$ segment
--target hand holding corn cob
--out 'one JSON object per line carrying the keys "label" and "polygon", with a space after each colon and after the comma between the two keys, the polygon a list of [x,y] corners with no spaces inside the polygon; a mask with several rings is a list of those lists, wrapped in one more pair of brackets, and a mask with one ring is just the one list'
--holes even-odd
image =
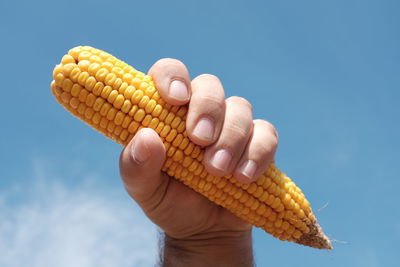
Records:
{"label": "hand holding corn cob", "polygon": [[[162,62],[155,66],[150,74],[156,77],[156,84],[150,75],[145,75],[107,53],[90,47],[76,47],[63,57],[60,65],[56,66],[53,74],[52,91],[59,102],[68,110],[107,136],[127,147],[121,157],[121,173],[129,193],[140,203],[151,219],[163,227],[170,236],[177,238],[186,238],[203,232],[247,231],[249,226],[232,215],[227,210],[251,224],[261,228],[278,238],[318,248],[331,249],[330,243],[319,226],[306,199],[299,188],[271,163],[276,145],[276,136],[270,124],[262,121],[252,122],[250,104],[239,98],[224,100],[222,86],[213,76],[201,76],[190,83],[186,69],[180,64],[158,68]],[[214,205],[182,185],[188,186],[220,206]],[[193,91],[188,113],[187,105],[177,106],[187,103],[190,84]],[[152,130],[143,130],[129,143],[139,130],[147,127],[153,129],[162,139],[157,139]],[[158,174],[160,166],[165,173],[177,180]],[[204,150],[204,145],[211,145]]]}

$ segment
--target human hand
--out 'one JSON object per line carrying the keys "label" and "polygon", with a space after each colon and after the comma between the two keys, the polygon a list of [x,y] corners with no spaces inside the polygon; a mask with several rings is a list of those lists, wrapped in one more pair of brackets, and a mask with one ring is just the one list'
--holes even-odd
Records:
{"label": "human hand", "polygon": [[[251,245],[251,226],[225,209],[215,204],[178,181],[160,171],[165,159],[165,149],[156,132],[150,129],[141,129],[122,152],[120,159],[120,172],[128,193],[141,207],[149,218],[166,233],[165,241],[164,260],[174,261],[178,256],[180,262],[197,262],[202,267],[201,263],[211,263],[221,266],[252,266]],[[251,105],[247,100],[239,97],[225,98],[224,90],[218,78],[208,74],[201,75],[190,81],[188,70],[179,60],[163,59],[155,63],[149,73],[153,78],[161,95],[166,102],[173,105],[189,104],[186,125],[188,136],[194,143],[205,147],[204,163],[208,172],[219,177],[233,172],[237,179],[244,183],[252,182],[261,175],[268,165],[273,162],[278,140],[274,127],[268,122],[261,120],[253,120]]]}

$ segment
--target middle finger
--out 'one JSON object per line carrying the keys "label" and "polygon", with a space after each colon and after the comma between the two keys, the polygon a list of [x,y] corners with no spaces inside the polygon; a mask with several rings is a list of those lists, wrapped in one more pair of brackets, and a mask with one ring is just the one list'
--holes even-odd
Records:
{"label": "middle finger", "polygon": [[233,172],[248,142],[253,129],[252,112],[251,104],[243,98],[239,97],[231,97],[226,100],[226,106],[225,117],[221,133],[217,141],[212,145],[206,148],[206,151],[204,156],[206,169],[212,174],[218,176],[226,175]]}

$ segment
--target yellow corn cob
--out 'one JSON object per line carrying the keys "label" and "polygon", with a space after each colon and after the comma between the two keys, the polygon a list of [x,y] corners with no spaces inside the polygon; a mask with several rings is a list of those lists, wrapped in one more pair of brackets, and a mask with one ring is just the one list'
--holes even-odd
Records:
{"label": "yellow corn cob", "polygon": [[262,229],[280,239],[322,249],[331,249],[330,241],[324,234],[312,212],[310,205],[299,188],[283,173],[273,165],[270,165],[263,175],[251,184],[241,184],[231,175],[223,177],[215,177],[207,172],[202,163],[204,150],[190,141],[185,129],[187,106],[171,106],[162,100],[151,77],[136,70],[124,62],[103,51],[87,46],[80,46],[72,49],[62,58],[61,63],[54,68],[51,90],[57,101],[73,114],[108,137],[125,146],[140,128],[147,127],[152,128],[160,135],[167,152],[167,159],[164,164],[162,170],[203,195],[215,203],[224,207],[244,220]]}

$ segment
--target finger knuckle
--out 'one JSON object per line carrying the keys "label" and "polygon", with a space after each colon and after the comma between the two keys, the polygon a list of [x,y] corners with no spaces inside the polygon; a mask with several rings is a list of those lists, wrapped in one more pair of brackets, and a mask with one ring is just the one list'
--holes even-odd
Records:
{"label": "finger knuckle", "polygon": [[230,97],[226,100],[235,104],[248,107],[251,111],[252,109],[252,104],[246,99],[242,97],[238,96],[232,96]]}
{"label": "finger knuckle", "polygon": [[274,155],[278,144],[271,140],[271,142],[267,143],[262,143],[257,146],[258,153],[255,154],[258,154],[260,158],[272,158]]}
{"label": "finger knuckle", "polygon": [[170,58],[162,58],[164,59],[159,59],[151,68],[149,71],[149,75],[153,76],[154,79],[160,81],[160,79],[167,78],[171,79],[175,77],[186,79],[188,79],[189,75],[185,65],[180,61],[176,59]]}
{"label": "finger knuckle", "polygon": [[248,137],[250,133],[248,126],[246,125],[241,124],[237,123],[232,123],[226,126],[225,125],[225,129],[228,133],[227,136],[234,137],[232,140],[236,140],[236,142],[242,142],[243,140],[247,140]]}
{"label": "finger knuckle", "polygon": [[202,74],[196,77],[195,80],[203,80],[215,82],[217,83],[221,83],[220,79],[216,76],[212,74],[205,73],[203,74]]}
{"label": "finger knuckle", "polygon": [[161,58],[163,59],[159,59],[155,64],[155,66],[162,68],[164,68],[168,66],[174,66],[181,67],[185,67],[185,65],[180,60],[172,58]]}
{"label": "finger knuckle", "polygon": [[200,95],[198,98],[204,105],[209,106],[213,108],[215,108],[219,110],[224,107],[224,102],[222,98],[216,95],[204,94],[205,95]]}
{"label": "finger knuckle", "polygon": [[278,132],[275,126],[271,123],[267,121],[259,119],[255,119],[257,120],[254,120],[254,124],[257,124],[265,129],[265,131],[269,132],[274,136],[275,136],[278,141],[279,137]]}

